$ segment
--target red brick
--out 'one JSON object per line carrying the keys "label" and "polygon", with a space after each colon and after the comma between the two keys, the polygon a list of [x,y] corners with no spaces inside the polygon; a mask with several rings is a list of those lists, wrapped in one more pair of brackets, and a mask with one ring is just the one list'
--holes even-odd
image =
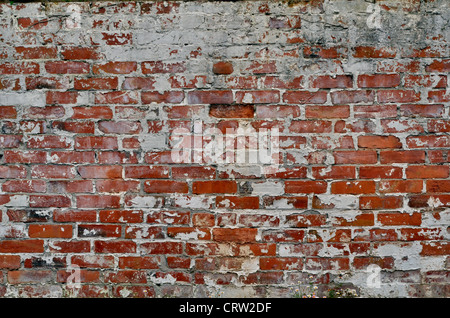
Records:
{"label": "red brick", "polygon": [[419,228],[402,228],[398,231],[400,232],[399,237],[400,240],[412,241],[435,240],[442,240],[443,238],[443,234],[441,229],[439,228],[428,228],[423,227]]}
{"label": "red brick", "polygon": [[194,181],[192,186],[192,190],[194,194],[220,193],[236,193],[237,189],[237,185],[235,181]]}
{"label": "red brick", "polygon": [[412,90],[381,90],[377,92],[377,96],[378,102],[383,103],[407,103],[416,102],[420,101],[420,93],[416,92]]}
{"label": "red brick", "polygon": [[71,210],[55,210],[53,213],[53,219],[54,221],[59,223],[70,222],[95,222],[97,219],[97,212],[95,211],[72,210]]}
{"label": "red brick", "polygon": [[365,241],[396,241],[398,238],[397,234],[395,229],[381,229],[376,228],[367,230],[363,229],[356,229],[354,232],[354,236],[353,240],[356,242]]}
{"label": "red brick", "polygon": [[79,224],[78,227],[78,234],[77,232],[78,237],[113,237],[117,238],[121,236],[121,231],[122,227],[120,225],[98,224]]}
{"label": "red brick", "polygon": [[142,130],[140,122],[134,121],[116,121],[118,122],[110,121],[102,121],[98,123],[98,126],[101,131],[105,133],[112,134],[136,134],[142,131]]}
{"label": "red brick", "polygon": [[112,91],[114,92],[98,93],[95,96],[95,103],[98,104],[136,104],[139,102],[137,93],[133,91]]}
{"label": "red brick", "polygon": [[44,240],[4,240],[0,242],[0,252],[3,253],[44,253]]}
{"label": "red brick", "polygon": [[390,48],[379,48],[367,46],[359,46],[354,49],[353,57],[358,58],[393,58],[397,55],[396,54],[395,50]]}
{"label": "red brick", "polygon": [[99,209],[101,208],[105,209],[112,208],[120,208],[120,196],[110,195],[79,195],[76,199],[76,204],[77,208],[95,208]]}
{"label": "red brick", "polygon": [[450,253],[450,243],[448,242],[421,242],[422,248],[420,255],[425,256],[430,256],[449,255]]}
{"label": "red brick", "polygon": [[17,284],[38,283],[42,284],[47,283],[53,279],[53,272],[48,270],[19,270],[15,271],[8,271],[8,282],[11,284]]}
{"label": "red brick", "polygon": [[332,123],[331,121],[321,120],[295,120],[297,121],[292,121],[290,127],[289,126],[289,131],[293,133],[327,133],[332,132]]}
{"label": "red brick", "polygon": [[259,61],[255,60],[244,70],[254,74],[263,74],[276,73],[277,71],[277,66],[275,61],[266,61],[268,62],[263,61]]}
{"label": "red brick", "polygon": [[336,181],[331,184],[331,194],[366,194],[375,193],[375,181]]}
{"label": "red brick", "polygon": [[213,65],[213,72],[214,74],[223,75],[228,75],[233,73],[233,66],[231,62],[218,62]]}
{"label": "red brick", "polygon": [[65,164],[88,163],[94,163],[95,161],[95,153],[92,151],[85,151],[81,152],[77,151],[53,151],[49,153],[51,160],[49,160],[53,163]]}
{"label": "red brick", "polygon": [[128,254],[135,253],[137,248],[135,242],[131,241],[120,241],[114,240],[116,241],[95,241],[94,244],[94,249],[95,253],[105,253],[109,254],[120,253]]}
{"label": "red brick", "polygon": [[91,179],[98,179],[96,178],[105,179],[112,179],[121,178],[122,176],[122,167],[118,166],[81,166],[79,167],[78,168],[78,172],[82,178]]}
{"label": "red brick", "polygon": [[125,78],[122,85],[122,89],[127,90],[133,90],[137,89],[144,90],[151,90],[155,89],[155,85],[156,81],[154,78],[150,77],[129,77]]}
{"label": "red brick", "polygon": [[279,118],[294,117],[292,118],[300,117],[300,109],[298,106],[282,105],[281,106],[277,105],[259,105],[257,106],[256,107],[256,117],[259,118]]}
{"label": "red brick", "polygon": [[57,179],[63,179],[74,178],[76,174],[75,168],[71,166],[53,165],[35,165],[31,170],[31,177],[34,178]]}
{"label": "red brick", "polygon": [[445,88],[447,85],[447,77],[445,76],[440,76],[436,77],[431,75],[408,75],[404,77],[404,87],[409,88],[420,87],[441,88]]}
{"label": "red brick", "polygon": [[327,216],[323,214],[294,214],[290,215],[287,215],[285,221],[286,219],[286,225],[290,227],[306,228],[307,227],[318,227],[323,226],[326,224],[327,220]]}
{"label": "red brick", "polygon": [[143,211],[137,210],[103,210],[99,212],[99,218],[100,222],[105,223],[142,223],[144,219],[143,218]]}
{"label": "red brick", "polygon": [[340,75],[330,76],[325,75],[321,76],[313,77],[310,83],[311,88],[352,88],[353,86],[353,79],[352,75]]}
{"label": "red brick", "polygon": [[3,148],[17,148],[19,145],[22,139],[22,136],[16,135],[0,135],[0,147]]}
{"label": "red brick", "polygon": [[48,73],[53,74],[88,74],[90,70],[90,66],[89,64],[85,62],[67,61],[55,61],[51,62],[46,62],[45,64],[45,68]]}
{"label": "red brick", "polygon": [[326,102],[327,98],[327,92],[325,91],[310,92],[308,91],[286,91],[283,95],[283,101],[289,104],[323,104]]}
{"label": "red brick", "polygon": [[132,33],[110,33],[102,32],[102,39],[105,43],[107,45],[129,45],[133,43],[132,37],[133,39],[133,37]]}
{"label": "red brick", "polygon": [[368,150],[360,150],[356,151],[335,151],[334,154],[335,164],[371,164],[377,163],[377,155],[376,151]]}
{"label": "red brick", "polygon": [[27,147],[31,149],[46,149],[67,148],[72,148],[72,142],[71,138],[54,135],[46,135],[40,136],[30,136],[27,142]]}
{"label": "red brick", "polygon": [[30,224],[29,227],[29,231],[28,233],[30,238],[72,238],[72,225],[58,225],[48,224],[44,225],[36,224]]}
{"label": "red brick", "polygon": [[270,90],[263,91],[262,89],[258,91],[238,91],[235,95],[236,103],[251,104],[263,104],[278,103],[280,100],[280,95],[278,91]]}
{"label": "red brick", "polygon": [[269,258],[263,257],[265,258],[260,258],[260,263],[259,261],[260,269],[263,270],[302,270],[303,268],[303,258],[285,257],[274,258],[274,257]]}
{"label": "red brick", "polygon": [[[80,283],[96,283],[100,282],[100,273],[99,271],[87,270],[79,270],[79,274],[78,278]],[[73,274],[73,270],[69,269],[68,271],[64,270],[58,270],[57,273],[57,282],[62,283],[66,283],[69,279],[69,277]]]}
{"label": "red brick", "polygon": [[169,172],[168,168],[164,167],[152,166],[126,166],[125,169],[125,178],[145,179],[164,178],[168,178],[169,176]]}
{"label": "red brick", "polygon": [[265,196],[263,199],[263,204],[265,208],[270,209],[275,209],[279,207],[280,205],[287,209],[306,209],[308,206],[308,198],[305,196],[279,196],[271,197]]}
{"label": "red brick", "polygon": [[308,270],[320,271],[321,270],[348,270],[350,266],[349,262],[350,263],[348,258],[344,258],[343,257],[339,258],[306,258],[305,263],[305,269]]}
{"label": "red brick", "polygon": [[408,204],[409,207],[416,208],[426,208],[430,207],[434,208],[434,205],[437,205],[439,207],[449,207],[450,205],[450,195],[444,194],[441,194],[437,195],[418,195],[410,196]]}
{"label": "red brick", "polygon": [[74,89],[79,90],[110,90],[117,89],[118,87],[118,79],[117,77],[114,77],[110,78],[75,78],[74,81]]}
{"label": "red brick", "polygon": [[183,245],[181,242],[148,242],[140,244],[140,247],[143,252],[147,254],[180,254],[182,253]]}
{"label": "red brick", "polygon": [[426,182],[427,192],[432,193],[443,193],[450,192],[450,181],[448,180],[427,180]]}
{"label": "red brick", "polygon": [[421,123],[417,121],[412,119],[408,120],[388,120],[382,119],[381,121],[381,125],[383,129],[383,132],[390,133],[399,133],[404,132],[419,133],[424,132],[424,129]]}
{"label": "red brick", "polygon": [[253,105],[211,105],[209,112],[209,116],[213,117],[222,118],[253,118],[255,110]]}
{"label": "red brick", "polygon": [[128,268],[133,269],[158,269],[160,264],[160,259],[157,257],[141,256],[137,257],[133,256],[128,256],[124,257],[120,257],[119,260],[119,268],[124,269]]}
{"label": "red brick", "polygon": [[341,226],[345,227],[352,226],[358,227],[365,226],[373,226],[374,224],[374,215],[371,213],[363,213],[361,214],[355,215],[353,219],[349,220],[345,217],[334,217],[331,223],[332,223],[333,226]]}
{"label": "red brick", "polygon": [[125,192],[139,192],[140,186],[140,185],[139,181],[123,180],[98,180],[96,183],[96,188],[98,192],[116,193]]}
{"label": "red brick", "polygon": [[430,102],[441,103],[446,103],[450,101],[450,95],[447,90],[438,90],[436,91],[428,91],[428,99]]}
{"label": "red brick", "polygon": [[382,164],[391,163],[425,163],[425,152],[417,150],[403,150],[393,151],[388,150],[380,152],[380,161]]}
{"label": "red brick", "polygon": [[39,74],[40,70],[39,64],[32,62],[5,62],[1,64],[0,65],[0,74],[6,75],[7,74],[15,75],[24,74]]}
{"label": "red brick", "polygon": [[174,257],[170,256],[166,258],[167,264],[169,268],[185,269],[189,269],[191,261],[190,258],[186,257]]}
{"label": "red brick", "polygon": [[29,200],[30,202],[30,207],[42,208],[55,207],[60,207],[58,208],[66,207],[70,207],[71,203],[71,201],[69,197],[61,195],[31,195]]}
{"label": "red brick", "polygon": [[245,196],[241,197],[229,196],[217,196],[216,199],[216,204],[217,208],[241,209],[258,209],[259,207],[259,197],[249,197]]}
{"label": "red brick", "polygon": [[[312,167],[312,172],[313,178],[318,179],[354,179],[356,176],[356,168],[352,166],[332,166],[330,167]],[[363,167],[359,168],[362,169]]]}
{"label": "red brick", "polygon": [[409,179],[435,179],[442,178],[444,179],[449,177],[449,166],[408,166],[406,169],[406,177]]}
{"label": "red brick", "polygon": [[359,136],[358,139],[358,147],[363,148],[375,148],[379,149],[390,148],[402,148],[402,143],[401,143],[399,138],[394,136]]}
{"label": "red brick", "polygon": [[380,190],[379,188],[380,193],[418,193],[422,192],[423,188],[423,181],[421,180],[390,180],[388,181],[381,181],[379,186]]}
{"label": "red brick", "polygon": [[247,243],[256,241],[257,230],[256,228],[213,228],[213,237],[214,241],[219,242],[228,242]]}
{"label": "red brick", "polygon": [[407,104],[408,105],[400,105],[400,113],[402,116],[411,117],[439,117],[443,116],[444,112],[444,106],[442,105],[434,104],[436,105],[431,104],[423,105],[419,104],[415,104],[411,105]]}
{"label": "red brick", "polygon": [[71,263],[72,265],[76,265],[82,268],[113,268],[114,266],[114,257],[109,255],[80,255],[78,256],[72,256],[71,259]]}
{"label": "red brick", "polygon": [[339,91],[334,91],[330,93],[331,97],[332,104],[352,104],[361,103],[372,104],[375,99],[375,95],[374,91],[370,90],[343,90]]}
{"label": "red brick", "polygon": [[431,135],[427,135],[425,136],[408,136],[406,139],[407,146],[410,148],[446,148],[450,147],[450,136],[446,135],[438,136]]}
{"label": "red brick", "polygon": [[125,238],[128,239],[163,239],[167,237],[167,228],[164,228],[160,226],[153,226],[149,227],[143,226],[127,226],[125,229]]}
{"label": "red brick", "polygon": [[430,64],[426,66],[426,71],[429,72],[435,72],[446,73],[450,72],[450,60],[435,60]]}
{"label": "red brick", "polygon": [[350,115],[350,110],[349,106],[306,106],[305,109],[305,114],[306,118],[325,118],[329,119],[334,118],[348,118]]}
{"label": "red brick", "polygon": [[216,174],[216,169],[212,167],[197,167],[192,166],[188,167],[172,167],[172,178],[177,179],[214,179],[214,178]]}
{"label": "red brick", "polygon": [[39,180],[8,180],[3,183],[2,187],[2,191],[4,192],[8,192],[12,193],[16,192],[31,193],[41,193],[46,192],[46,185],[45,181]]}
{"label": "red brick", "polygon": [[377,105],[369,106],[371,105],[363,106],[354,106],[355,118],[390,118],[397,117],[397,106],[395,105]]}
{"label": "red brick", "polygon": [[25,29],[29,29],[38,30],[47,27],[48,23],[48,19],[41,19],[41,20],[33,18],[25,17],[21,17],[17,19],[18,25],[20,28]]}
{"label": "red brick", "polygon": [[390,88],[399,86],[401,83],[400,76],[397,74],[377,74],[373,75],[359,75],[357,81],[358,87],[363,88]]}
{"label": "red brick", "polygon": [[359,169],[359,177],[365,179],[378,179],[376,178],[385,179],[401,179],[403,175],[403,170],[401,167],[383,166],[361,166]]}
{"label": "red brick", "polygon": [[303,54],[305,58],[316,58],[333,59],[342,58],[346,56],[347,54],[347,49],[344,47],[332,47],[312,46],[305,46],[303,49]]}
{"label": "red brick", "polygon": [[18,269],[21,265],[21,260],[20,255],[0,255],[0,268],[3,269]]}
{"label": "red brick", "polygon": [[361,132],[368,133],[374,133],[376,130],[376,126],[373,121],[369,120],[360,119],[353,121],[348,121],[340,120],[335,123],[334,131],[337,133]]}
{"label": "red brick", "polygon": [[355,269],[367,269],[369,265],[373,264],[378,266],[383,269],[393,269],[394,267],[394,257],[387,256],[389,257],[355,257],[352,264]]}
{"label": "red brick", "polygon": [[99,59],[101,58],[101,54],[97,52],[97,49],[93,47],[73,47],[69,48],[66,48],[61,51],[61,54],[64,60],[94,60]]}
{"label": "red brick", "polygon": [[17,112],[15,107],[13,106],[0,106],[0,119],[13,119],[17,118]]}
{"label": "red brick", "polygon": [[325,193],[327,188],[327,182],[323,181],[285,181],[285,193]]}
{"label": "red brick", "polygon": [[168,180],[148,180],[150,181],[145,181],[144,186],[144,191],[148,193],[188,193],[189,191],[188,184],[185,182],[174,181]]}
{"label": "red brick", "polygon": [[184,62],[174,62],[152,61],[148,61],[146,62],[142,62],[141,67],[142,65],[142,73],[144,74],[167,73],[182,73],[186,70],[186,66]]}
{"label": "red brick", "polygon": [[182,91],[166,91],[162,93],[154,91],[147,91],[145,92],[141,92],[141,96],[142,102],[143,104],[160,103],[165,103],[176,104],[181,103],[184,99],[184,92]]}
{"label": "red brick", "polygon": [[28,47],[18,46],[20,47],[15,47],[16,54],[15,52],[14,56],[15,58],[20,60],[21,59],[53,59],[57,58],[57,48],[55,47]]}
{"label": "red brick", "polygon": [[110,107],[106,106],[95,106],[91,107],[77,106],[78,107],[73,107],[73,114],[71,118],[74,119],[112,119],[113,115],[113,113]]}
{"label": "red brick", "polygon": [[68,89],[69,87],[69,79],[67,78],[49,77],[26,77],[25,80],[26,88],[27,90],[44,89]]}
{"label": "red brick", "polygon": [[171,238],[179,239],[186,240],[184,239],[206,240],[211,240],[211,234],[209,229],[204,229],[196,227],[197,228],[191,227],[168,227],[167,230],[167,236]]}
{"label": "red brick", "polygon": [[56,130],[66,131],[68,132],[86,134],[94,134],[95,132],[95,123],[93,122],[82,122],[58,121],[54,121],[52,124],[52,128]]}
{"label": "red brick", "polygon": [[428,131],[432,133],[449,133],[450,131],[450,121],[448,120],[441,120],[438,119],[434,120],[429,120],[427,124]]}
{"label": "red brick", "polygon": [[135,72],[137,69],[137,63],[135,62],[110,62],[103,64],[99,64],[93,65],[92,73],[98,75],[107,74],[129,74]]}
{"label": "red brick", "polygon": [[118,149],[118,145],[117,138],[115,137],[93,136],[88,136],[86,137],[76,137],[75,140],[75,149]]}
{"label": "red brick", "polygon": [[392,212],[390,213],[378,213],[377,217],[377,221],[381,223],[384,226],[392,226],[405,225],[420,226],[422,222],[422,217],[421,213],[411,213],[413,214],[406,213]]}
{"label": "red brick", "polygon": [[198,90],[196,91],[192,91],[188,93],[187,99],[189,104],[231,104],[233,101],[233,95],[231,91],[223,90],[224,91],[212,90],[208,91],[206,90],[202,91]]}
{"label": "red brick", "polygon": [[0,166],[0,178],[3,179],[19,179],[26,178],[27,174],[26,168],[21,166],[10,166],[2,165],[4,166]]}

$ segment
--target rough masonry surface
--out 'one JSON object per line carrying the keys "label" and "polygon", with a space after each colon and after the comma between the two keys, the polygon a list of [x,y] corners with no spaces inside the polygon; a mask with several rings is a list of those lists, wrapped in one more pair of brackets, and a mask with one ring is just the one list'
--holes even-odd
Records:
{"label": "rough masonry surface", "polygon": [[0,4],[0,297],[283,297],[291,297],[298,286],[316,285],[320,296],[337,283],[350,288],[365,297],[449,297],[450,151],[450,82],[450,9],[448,0],[352,0],[313,0],[290,4],[272,1],[205,2],[95,2]]}

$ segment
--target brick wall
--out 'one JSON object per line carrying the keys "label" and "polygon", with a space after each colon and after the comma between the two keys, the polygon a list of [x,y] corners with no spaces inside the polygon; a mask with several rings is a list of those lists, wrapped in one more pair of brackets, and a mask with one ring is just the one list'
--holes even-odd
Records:
{"label": "brick wall", "polygon": [[209,2],[109,2],[0,4],[0,297],[192,297],[291,297],[299,284],[316,284],[320,295],[339,282],[366,297],[448,297],[450,180],[449,59],[450,12],[447,0],[417,1],[311,0],[291,5],[275,1]]}

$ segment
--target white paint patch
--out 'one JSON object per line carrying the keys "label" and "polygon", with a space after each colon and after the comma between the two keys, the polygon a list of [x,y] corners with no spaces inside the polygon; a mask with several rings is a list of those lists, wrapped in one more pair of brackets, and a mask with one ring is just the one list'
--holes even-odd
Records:
{"label": "white paint patch", "polygon": [[268,182],[253,183],[252,186],[253,189],[252,194],[255,195],[280,195],[284,194],[284,187],[282,183],[278,182],[270,181],[266,181]]}
{"label": "white paint patch", "polygon": [[338,195],[322,194],[318,194],[317,196],[321,203],[326,205],[330,205],[334,206],[335,209],[355,209],[359,207],[359,200],[358,196],[352,195]]}

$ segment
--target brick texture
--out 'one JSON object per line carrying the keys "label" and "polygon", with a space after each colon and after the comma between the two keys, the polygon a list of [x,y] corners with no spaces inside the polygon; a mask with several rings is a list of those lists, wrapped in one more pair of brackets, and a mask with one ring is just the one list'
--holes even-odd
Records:
{"label": "brick texture", "polygon": [[[449,297],[450,245],[449,241],[450,207],[450,97],[449,0],[415,1],[316,0],[293,3],[270,1],[101,2],[0,4],[0,297],[165,297],[209,297],[220,292],[229,297],[292,297],[292,289],[312,275],[321,293],[339,281],[369,297]],[[251,148],[257,143],[261,150],[263,131],[271,133],[269,162]],[[380,288],[370,287],[370,264],[379,268]],[[252,133],[242,138],[238,137],[250,128]]]}

